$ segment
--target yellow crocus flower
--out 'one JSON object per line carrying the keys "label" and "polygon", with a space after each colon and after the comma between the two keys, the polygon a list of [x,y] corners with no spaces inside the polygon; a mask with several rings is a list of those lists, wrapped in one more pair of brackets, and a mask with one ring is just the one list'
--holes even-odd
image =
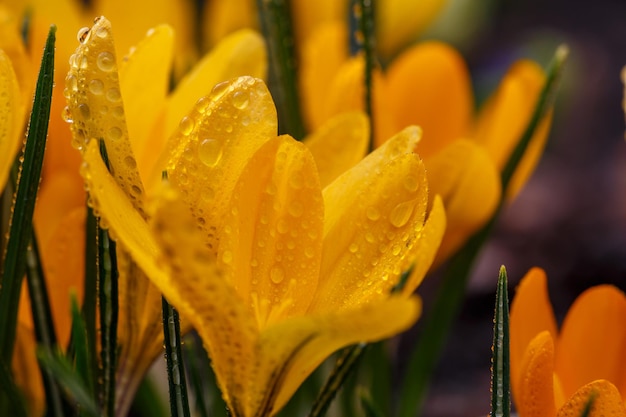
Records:
{"label": "yellow crocus flower", "polygon": [[590,397],[594,394],[594,403],[590,416],[625,415],[626,377],[623,372],[626,349],[626,333],[623,325],[626,315],[626,295],[612,285],[601,285],[590,288],[580,295],[569,310],[559,332],[548,295],[546,273],[538,268],[532,268],[520,282],[511,306],[510,333],[511,382],[514,399],[520,417],[560,417],[579,416]]}
{"label": "yellow crocus flower", "polygon": [[[534,62],[523,60],[514,64],[478,114],[473,114],[474,103],[468,71],[462,57],[452,47],[440,42],[431,41],[418,44],[406,50],[391,63],[384,73],[377,69],[373,75],[373,118],[375,143],[379,146],[393,132],[413,123],[424,129],[424,137],[415,150],[425,159],[431,190],[443,197],[448,220],[448,228],[438,256],[439,262],[445,259],[461,247],[466,240],[492,217],[501,196],[500,173],[529,121],[545,77],[540,67]],[[310,129],[314,129],[336,114],[364,108],[364,62],[362,56],[350,57],[347,44],[345,24],[337,22],[317,28],[303,49],[300,81],[304,114]],[[534,168],[544,147],[551,120],[550,114],[540,125],[509,186],[507,199],[516,195]]]}
{"label": "yellow crocus flower", "polygon": [[[198,330],[210,353],[221,388],[234,416],[272,415],[280,409],[310,372],[333,351],[352,343],[386,338],[409,327],[419,315],[419,302],[407,296],[418,285],[435,255],[445,224],[441,202],[437,198],[428,212],[428,188],[423,164],[412,151],[419,138],[419,128],[408,128],[349,170],[356,157],[340,157],[347,170],[322,189],[317,169],[330,156],[314,144],[334,137],[327,132],[309,140],[318,160],[305,146],[286,136],[277,138],[277,113],[265,84],[257,78],[244,77],[216,85],[208,97],[201,98],[180,123],[156,164],[167,172],[168,186],[144,187],[138,159],[134,158],[126,95],[121,112],[116,112],[107,95],[90,90],[93,81],[103,82],[103,91],[118,90],[111,26],[104,17],[96,22],[86,43],[78,47],[75,60],[86,64],[73,66],[67,78],[68,102],[74,136],[84,160],[83,174],[90,191],[91,202],[129,255],[188,321]],[[420,273],[412,275],[403,295],[388,296],[401,271],[418,258]],[[363,116],[351,115],[329,132],[357,130],[356,143],[368,134]],[[99,139],[106,144],[112,176],[100,158]]]}

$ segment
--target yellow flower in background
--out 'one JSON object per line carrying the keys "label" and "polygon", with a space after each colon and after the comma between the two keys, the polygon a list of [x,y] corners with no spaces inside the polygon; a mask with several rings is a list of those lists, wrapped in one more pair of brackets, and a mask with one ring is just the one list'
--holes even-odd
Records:
{"label": "yellow flower in background", "polygon": [[[501,195],[500,172],[529,122],[546,75],[535,62],[520,60],[511,67],[496,90],[477,115],[474,115],[474,102],[468,70],[461,56],[452,47],[433,41],[418,44],[406,50],[394,60],[384,72],[376,70],[373,75],[373,116],[375,142],[379,145],[392,133],[408,125],[416,124],[422,127],[425,136],[415,149],[425,160],[432,192],[443,197],[448,220],[448,228],[438,257],[439,263],[459,249],[468,238],[492,217]],[[349,57],[346,25],[336,22],[319,28],[310,37],[302,52],[300,85],[303,110],[310,129],[314,129],[336,114],[364,108],[364,62],[362,56]],[[516,195],[533,170],[544,147],[551,120],[550,114],[540,125],[509,186],[508,199]]]}
{"label": "yellow flower in background", "polygon": [[[123,71],[117,80],[110,25],[104,17],[96,22],[84,44],[76,50],[75,65],[67,76],[68,102],[74,135],[81,148],[85,164],[83,170],[92,203],[117,238],[119,244],[190,323],[194,325],[207,345],[223,394],[235,416],[249,416],[276,412],[314,368],[333,351],[352,343],[386,338],[409,327],[420,313],[418,301],[407,297],[419,283],[434,258],[445,224],[441,202],[436,198],[431,211],[427,212],[428,190],[424,168],[418,157],[411,152],[419,138],[418,128],[408,128],[349,170],[365,148],[368,124],[360,114],[342,116],[309,140],[318,160],[301,144],[288,137],[277,137],[276,109],[262,80],[246,77],[216,85],[209,97],[201,98],[180,123],[160,159],[167,172],[169,186],[144,189],[139,160],[133,156],[129,103],[124,94],[123,109],[116,111],[106,94],[111,89],[125,93]],[[343,133],[352,131],[358,152],[324,152],[320,145]],[[335,180],[330,173],[325,181],[333,181],[322,191],[316,165],[332,164],[327,159],[340,160],[347,170]],[[422,274],[413,274],[402,295],[388,296],[402,271],[417,259]],[[112,176],[101,160],[98,141],[106,143]],[[147,209],[145,194],[152,195],[154,210]],[[89,88],[95,82],[102,82],[103,93]]]}
{"label": "yellow flower in background", "polygon": [[510,349],[512,390],[519,417],[546,416],[570,417],[580,415],[590,396],[595,395],[594,403],[590,416],[626,415],[626,376],[624,372],[626,345],[626,295],[611,285],[601,285],[590,288],[581,294],[570,308],[560,329],[558,331],[547,290],[547,279],[544,271],[534,267],[520,282],[511,306],[510,325]]}

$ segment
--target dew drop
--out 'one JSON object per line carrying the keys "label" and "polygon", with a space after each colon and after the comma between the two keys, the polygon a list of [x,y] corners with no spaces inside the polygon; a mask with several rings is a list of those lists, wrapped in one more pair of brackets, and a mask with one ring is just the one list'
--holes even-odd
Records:
{"label": "dew drop", "polygon": [[103,39],[107,37],[109,33],[108,29],[105,27],[100,27],[96,30],[96,34],[98,37]]}
{"label": "dew drop", "polygon": [[306,247],[304,251],[305,256],[308,258],[313,258],[313,257],[315,253],[314,249],[311,247]]}
{"label": "dew drop", "polygon": [[222,260],[225,264],[229,264],[232,262],[233,256],[232,252],[227,250],[223,252],[222,256]]}
{"label": "dew drop", "polygon": [[418,190],[419,184],[418,180],[415,176],[409,175],[404,179],[404,186],[406,190],[410,192],[414,192]]}
{"label": "dew drop", "polygon": [[124,159],[124,163],[126,164],[128,168],[132,169],[136,169],[137,166],[136,161],[132,156],[126,156]]}
{"label": "dew drop", "polygon": [[112,140],[117,140],[121,138],[122,134],[122,130],[118,127],[113,127],[109,129],[107,133],[107,137]]}
{"label": "dew drop", "polygon": [[375,238],[372,232],[367,232],[365,236],[365,238],[368,243],[373,243],[375,242]]}
{"label": "dew drop", "polygon": [[85,119],[89,119],[91,115],[89,106],[87,104],[83,103],[78,106],[78,108],[82,117]]}
{"label": "dew drop", "polygon": [[68,106],[67,106],[63,109],[62,116],[63,120],[68,123],[73,123],[71,112]]}
{"label": "dew drop", "polygon": [[222,156],[222,145],[221,141],[213,139],[204,139],[198,146],[198,156],[201,162],[205,164],[206,166],[211,167],[215,166],[218,163]]}
{"label": "dew drop", "polygon": [[131,189],[131,193],[135,195],[140,195],[142,194],[142,190],[136,185],[132,185]]}
{"label": "dew drop", "polygon": [[401,250],[401,246],[396,244],[392,246],[392,254],[395,256],[399,255]]}
{"label": "dew drop", "polygon": [[205,97],[200,97],[202,98],[198,99],[195,105],[195,109],[201,114],[204,114],[209,104],[209,100]]}
{"label": "dew drop", "polygon": [[238,91],[234,93],[231,100],[234,107],[241,110],[245,109],[248,105],[249,101],[249,94],[248,92],[244,90],[245,91]]}
{"label": "dew drop", "polygon": [[88,59],[85,55],[81,55],[81,56],[77,58],[77,62],[80,69],[86,69],[88,66]]}
{"label": "dew drop", "polygon": [[66,84],[67,88],[74,92],[78,91],[78,83],[77,78],[73,75],[68,75],[66,79]]}
{"label": "dew drop", "polygon": [[349,252],[354,254],[355,253],[358,251],[358,245],[355,243],[351,243],[349,247]]}
{"label": "dew drop", "polygon": [[278,284],[279,284],[284,280],[285,274],[284,270],[280,267],[279,266],[275,266],[271,269],[270,274],[270,278],[273,283]]}
{"label": "dew drop", "polygon": [[304,211],[303,204],[298,201],[292,201],[288,208],[289,214],[294,217],[301,217]]}
{"label": "dew drop", "polygon": [[230,85],[228,81],[224,81],[215,85],[212,89],[210,95],[211,93],[211,99],[214,101],[218,100],[226,91]]}
{"label": "dew drop", "polygon": [[283,219],[279,219],[279,220],[277,223],[277,229],[280,234],[284,234],[288,232],[288,226],[287,222]]}
{"label": "dew drop", "polygon": [[90,37],[90,28],[88,27],[82,27],[82,28],[78,30],[77,36],[77,40],[82,44],[88,41]]}
{"label": "dew drop", "polygon": [[250,266],[253,267],[257,267],[258,265],[259,264],[257,259],[256,258],[252,258],[250,262]]}
{"label": "dew drop", "polygon": [[110,52],[104,51],[99,54],[97,58],[97,65],[100,70],[107,72],[113,71],[115,68],[115,58]]}
{"label": "dew drop", "polygon": [[94,79],[89,82],[89,83],[88,87],[90,92],[96,95],[100,95],[103,93],[104,89],[104,83],[99,79]]}
{"label": "dew drop", "polygon": [[213,199],[215,195],[214,191],[211,187],[207,187],[207,188],[202,189],[200,195],[201,198],[206,201],[211,200]]}
{"label": "dew drop", "polygon": [[120,92],[119,89],[115,88],[110,88],[106,93],[106,98],[111,102],[118,102],[121,98]]}
{"label": "dew drop", "polygon": [[366,209],[366,214],[367,218],[373,221],[375,221],[379,219],[380,217],[380,213],[376,207],[372,206],[371,206]]}
{"label": "dew drop", "polygon": [[392,225],[399,228],[405,225],[409,220],[413,212],[414,205],[412,201],[402,203],[398,204],[390,213],[389,219]]}
{"label": "dew drop", "polygon": [[188,136],[193,130],[195,126],[195,123],[193,119],[189,117],[186,116],[181,119],[179,126],[180,130],[183,135]]}

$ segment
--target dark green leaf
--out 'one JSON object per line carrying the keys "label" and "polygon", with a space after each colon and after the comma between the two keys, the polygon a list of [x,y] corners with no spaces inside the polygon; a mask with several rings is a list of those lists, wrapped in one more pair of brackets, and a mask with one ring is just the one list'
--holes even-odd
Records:
{"label": "dark green leaf", "polygon": [[491,407],[491,417],[509,417],[511,401],[510,396],[510,382],[509,327],[509,307],[506,268],[502,266],[499,273],[496,297],[494,324],[494,332],[492,352],[492,371],[491,388],[492,392]]}
{"label": "dark green leaf", "polygon": [[144,379],[137,390],[131,409],[130,415],[141,417],[170,417],[156,385],[150,378],[144,378]]}
{"label": "dark green leaf", "polygon": [[366,417],[384,417],[384,415],[376,405],[372,399],[371,394],[364,389],[360,389],[359,392],[359,398]]}
{"label": "dark green leaf", "polygon": [[94,398],[94,377],[92,373],[92,367],[91,348],[87,335],[86,325],[78,306],[76,295],[72,292],[71,297],[72,329],[72,338],[75,356],[75,364],[77,373],[81,378],[88,393]]}
{"label": "dark green leaf", "polygon": [[95,379],[98,374],[98,370],[96,348],[96,312],[98,292],[98,222],[91,208],[87,208],[87,212],[85,236],[85,255],[84,292],[82,306],[81,310],[86,332],[87,346],[88,351],[87,356],[90,361],[90,373],[93,379],[91,385],[95,387]]}
{"label": "dark green leaf", "polygon": [[3,326],[0,336],[0,349],[1,359],[7,364],[11,362],[15,338],[18,306],[21,289],[21,283],[26,271],[26,263],[27,249],[30,243],[33,229],[32,219],[43,161],[49,120],[52,94],[54,66],[54,50],[56,27],[51,25],[46,43],[36,88],[26,143],[24,148],[10,224],[9,237],[4,255],[3,270],[0,291],[0,322]]}
{"label": "dark green leaf", "polygon": [[170,400],[171,417],[190,417],[190,411],[188,399],[181,344],[180,324],[178,312],[176,311],[163,296],[162,300],[165,353],[167,366]]}
{"label": "dark green leaf", "polygon": [[0,362],[0,415],[9,415],[17,417],[27,417],[27,410],[21,393],[15,384],[9,369],[1,360]]}

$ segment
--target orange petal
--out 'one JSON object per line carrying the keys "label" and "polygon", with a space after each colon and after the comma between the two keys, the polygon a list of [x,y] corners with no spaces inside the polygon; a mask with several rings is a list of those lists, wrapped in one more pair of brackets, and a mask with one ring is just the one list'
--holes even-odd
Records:
{"label": "orange petal", "polygon": [[228,35],[238,30],[248,28],[257,29],[258,25],[258,15],[256,2],[245,0],[232,0],[228,1],[214,0],[209,0],[205,2],[203,16],[203,34],[204,46],[207,50],[212,47]]}
{"label": "orange petal", "polygon": [[[344,21],[346,21],[349,4],[348,0],[320,0],[316,1],[295,1],[290,4],[293,21],[293,27],[297,41],[297,45],[301,45],[306,42],[312,34],[319,28],[330,23],[342,23],[345,27]],[[343,43],[347,46],[347,37],[343,37]]]}
{"label": "orange petal", "polygon": [[511,379],[514,393],[518,391],[517,384],[520,378],[520,371],[525,351],[532,340],[543,331],[548,331],[553,340],[556,340],[557,334],[556,322],[550,301],[548,296],[547,279],[544,271],[539,268],[532,268],[519,283],[511,305],[510,322],[510,347]]}
{"label": "orange petal", "polygon": [[17,79],[10,60],[8,56],[0,48],[0,89],[3,93],[0,97],[0,136],[0,189],[4,189],[6,183],[15,157],[22,143],[22,135],[24,106],[17,83]]}
{"label": "orange petal", "polygon": [[557,417],[576,417],[581,416],[584,409],[591,396],[594,396],[594,400],[589,417],[618,416],[622,416],[626,415],[626,408],[619,391],[615,386],[608,381],[604,380],[598,380],[584,386],[576,391],[576,392],[558,411]]}
{"label": "orange petal", "polygon": [[18,324],[17,329],[12,364],[12,370],[15,383],[19,388],[23,396],[24,403],[28,411],[28,415],[38,417],[44,415],[46,404],[42,378],[35,347],[36,343],[34,331],[32,328]]}
{"label": "orange petal", "polygon": [[580,295],[569,310],[563,324],[557,345],[556,371],[561,379],[566,397],[571,396],[579,387],[598,379],[606,379],[621,389],[626,387],[626,376],[624,372],[624,358],[626,354],[626,332],[624,326],[624,320],[626,316],[626,298],[622,292],[613,286],[601,285],[589,289]]}
{"label": "orange petal", "polygon": [[[467,239],[490,219],[497,207],[500,197],[500,177],[485,151],[474,143],[466,140],[458,140],[447,147],[442,151],[425,161],[427,170],[430,189],[433,194],[439,194],[443,199],[446,210],[447,224],[446,234],[440,248],[435,264],[439,264],[461,247]],[[421,141],[416,150],[421,154],[423,144]]]}
{"label": "orange petal", "polygon": [[410,137],[417,136],[417,128],[409,128],[394,139],[365,158],[361,162],[338,178],[324,190],[326,214],[320,286],[312,308],[325,309],[337,309],[358,306],[366,302],[386,296],[395,284],[402,270],[413,259],[412,248],[421,236],[428,199],[428,188],[424,166],[416,154],[402,153],[394,157],[384,157],[396,142],[411,143]]}
{"label": "orange petal", "polygon": [[529,417],[553,417],[556,412],[554,401],[553,374],[554,360],[554,346],[552,337],[548,331],[540,332],[529,344],[522,359],[518,379],[516,384],[517,390],[513,393],[517,410],[520,416]]}
{"label": "orange petal", "polygon": [[245,76],[235,80],[218,84],[213,90],[211,95],[200,100],[193,111],[182,122],[177,133],[172,137],[177,146],[168,156],[167,168],[169,179],[181,192],[182,197],[198,222],[206,237],[208,245],[216,249],[215,225],[220,223],[224,214],[229,210],[228,204],[236,183],[246,164],[263,143],[277,136],[277,119],[275,107],[268,90],[262,80]]}
{"label": "orange petal", "polygon": [[419,125],[424,130],[424,139],[420,146],[420,156],[427,158],[445,147],[453,141],[466,135],[472,114],[473,100],[468,70],[464,61],[460,54],[448,45],[438,42],[424,42],[409,49],[392,62],[387,72],[387,96],[390,107],[387,111],[393,114],[396,130],[409,125]]}
{"label": "orange petal", "polygon": [[306,137],[303,142],[313,154],[319,173],[321,186],[324,188],[340,175],[358,163],[367,153],[369,141],[369,125],[367,116],[360,112],[352,112],[343,114],[331,119],[313,133]]}
{"label": "orange petal", "polygon": [[321,257],[324,208],[321,191],[314,160],[304,145],[287,136],[283,136],[269,141],[256,152],[243,171],[233,192],[229,206],[231,210],[223,218],[223,231],[218,253],[221,260],[234,280],[233,285],[246,305],[252,305],[260,329],[286,317],[305,314],[317,287]]}

